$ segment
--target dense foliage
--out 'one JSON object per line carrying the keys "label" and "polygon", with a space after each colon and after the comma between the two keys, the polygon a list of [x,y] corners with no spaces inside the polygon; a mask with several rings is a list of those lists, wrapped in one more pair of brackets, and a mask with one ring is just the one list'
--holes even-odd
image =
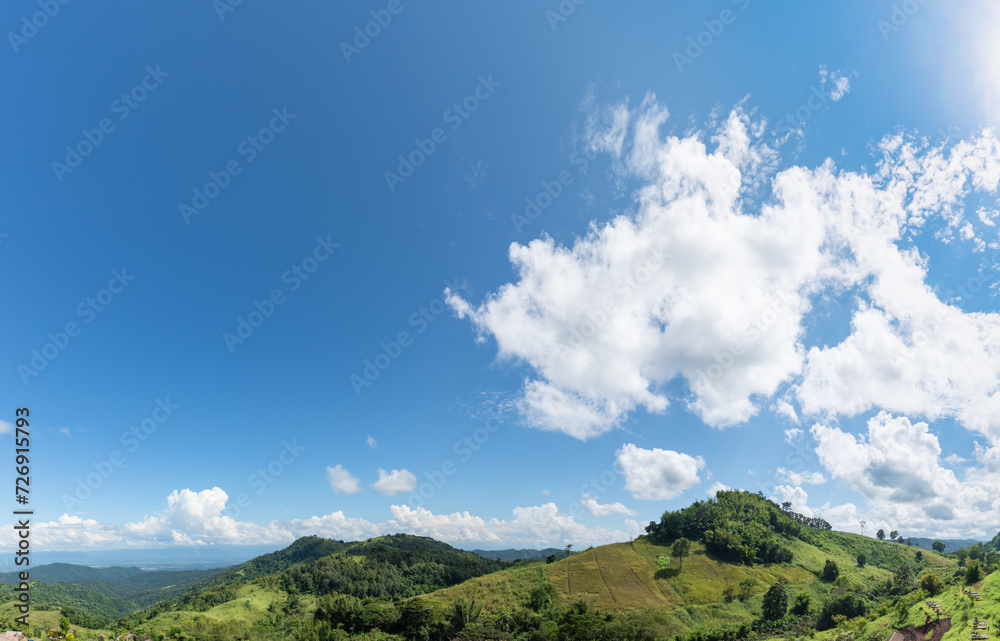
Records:
{"label": "dense foliage", "polygon": [[697,502],[686,508],[663,514],[659,523],[651,522],[645,529],[654,542],[665,544],[682,537],[704,543],[706,551],[730,561],[748,564],[760,563],[791,562],[793,553],[781,544],[781,537],[805,538],[800,524],[776,504],[762,495],[743,491],[719,491],[715,498]]}
{"label": "dense foliage", "polygon": [[834,617],[837,615],[842,615],[849,619],[866,614],[868,609],[866,601],[856,594],[849,593],[841,596],[836,596],[827,600],[820,612],[816,624],[817,629],[823,630],[834,626]]}
{"label": "dense foliage", "polygon": [[310,563],[341,551],[352,545],[343,541],[327,539],[316,536],[307,536],[298,539],[286,548],[254,558],[247,562],[233,567],[220,574],[212,583],[217,584],[228,584],[245,581],[249,581],[285,570],[297,564]]}

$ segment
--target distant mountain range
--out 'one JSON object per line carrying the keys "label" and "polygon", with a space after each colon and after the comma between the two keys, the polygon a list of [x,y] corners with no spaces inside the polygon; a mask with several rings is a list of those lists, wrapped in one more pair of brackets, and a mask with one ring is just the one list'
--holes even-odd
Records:
{"label": "distant mountain range", "polygon": [[539,549],[518,549],[484,550],[476,549],[468,551],[481,556],[494,559],[506,561],[514,561],[524,559],[535,559],[547,557],[551,555],[555,555],[557,559],[565,558],[567,555],[564,549],[551,548]]}
{"label": "distant mountain range", "polygon": [[911,540],[914,545],[926,549],[932,549],[932,543],[939,540],[947,545],[944,552],[949,553],[955,552],[959,549],[968,548],[978,543],[982,544],[985,542],[974,540],[948,539],[937,539],[918,537],[913,537]]}
{"label": "distant mountain range", "polygon": [[[31,559],[33,566],[62,563],[95,567],[136,567],[148,570],[186,570],[228,567],[274,551],[280,546],[274,545],[257,546],[209,546],[116,550],[82,551],[43,551],[33,552]],[[20,568],[13,564],[14,555],[0,555],[0,572],[12,572]]]}

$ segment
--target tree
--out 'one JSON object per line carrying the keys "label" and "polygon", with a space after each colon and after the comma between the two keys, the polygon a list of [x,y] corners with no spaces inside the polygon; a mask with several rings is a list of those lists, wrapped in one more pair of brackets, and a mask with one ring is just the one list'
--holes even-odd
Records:
{"label": "tree", "polygon": [[821,577],[824,581],[832,582],[836,580],[839,575],[839,569],[837,565],[834,561],[827,558]]}
{"label": "tree", "polygon": [[672,555],[679,559],[679,570],[682,569],[683,559],[684,557],[689,555],[691,543],[688,539],[682,537],[673,542],[672,548]]}
{"label": "tree", "polygon": [[947,547],[945,543],[939,540],[937,540],[932,543],[932,549],[939,553],[943,553]]}
{"label": "tree", "polygon": [[896,539],[899,544],[903,544],[904,542],[904,537],[900,536]]}
{"label": "tree", "polygon": [[924,576],[921,580],[921,588],[927,592],[930,596],[934,596],[943,590],[943,583],[936,574],[931,573]]}
{"label": "tree", "polygon": [[895,621],[897,625],[901,625],[908,617],[909,613],[909,609],[908,602],[904,599],[899,599],[895,607]]}
{"label": "tree", "polygon": [[863,537],[864,533],[864,529],[867,524],[865,520],[861,520],[860,523],[861,534]]}
{"label": "tree", "polygon": [[884,540],[886,535],[884,529],[879,529],[876,534],[876,537],[880,540]]}
{"label": "tree", "polygon": [[567,544],[564,551],[567,557],[571,555],[571,551],[573,546],[573,544]]}
{"label": "tree", "polygon": [[980,580],[981,576],[978,560],[971,560],[968,565],[966,572],[966,581],[970,584],[978,582]]}
{"label": "tree", "polygon": [[889,535],[891,540],[892,539],[896,539],[899,535],[898,531],[896,530],[892,530]]}
{"label": "tree", "polygon": [[790,511],[793,504],[789,501],[783,501],[781,505],[781,509],[786,512]]}
{"label": "tree", "polygon": [[915,557],[915,558],[917,561],[921,561],[923,557],[922,552],[923,551],[917,551]]}
{"label": "tree", "polygon": [[70,627],[70,620],[66,617],[62,617],[59,621],[59,628],[63,635],[65,635],[69,631]]}
{"label": "tree", "polygon": [[908,546],[912,546],[912,540],[911,538],[907,538],[906,541],[906,545]]}
{"label": "tree", "polygon": [[758,583],[757,579],[752,578],[748,578],[740,582],[740,586],[742,590],[741,598],[745,598],[749,597],[752,590]]}
{"label": "tree", "polygon": [[903,562],[896,570],[894,574],[893,582],[896,588],[901,592],[909,592],[912,587],[912,585],[914,578],[914,574],[911,566]]}
{"label": "tree", "polygon": [[780,583],[773,584],[765,595],[763,601],[762,612],[763,618],[770,621],[781,619],[787,613],[788,599],[784,586]]}
{"label": "tree", "polygon": [[792,614],[799,615],[805,615],[809,613],[810,599],[810,594],[799,594],[794,603],[791,610]]}
{"label": "tree", "polygon": [[866,555],[862,554],[858,554],[860,555],[857,555],[857,563],[859,567],[864,567],[867,561]]}
{"label": "tree", "polygon": [[968,551],[964,548],[956,551],[955,554],[958,558],[960,567],[964,566],[967,558],[968,558]]}
{"label": "tree", "polygon": [[981,545],[978,542],[969,548],[968,553],[968,558],[975,560],[981,560],[983,557],[983,553]]}

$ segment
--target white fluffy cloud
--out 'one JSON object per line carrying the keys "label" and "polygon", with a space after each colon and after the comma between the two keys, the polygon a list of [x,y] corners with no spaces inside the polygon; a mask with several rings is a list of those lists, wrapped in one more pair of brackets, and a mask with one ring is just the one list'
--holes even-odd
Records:
{"label": "white fluffy cloud", "polygon": [[920,422],[913,424],[905,417],[895,417],[883,411],[869,421],[867,438],[854,436],[839,429],[817,424],[809,430],[818,442],[817,453],[823,466],[837,479],[843,481],[870,500],[878,502],[917,503],[935,512],[948,512],[952,502],[960,490],[960,484],[953,471],[939,465],[941,451],[937,437],[930,432],[926,423]]}
{"label": "white fluffy cloud", "polygon": [[390,472],[387,471],[379,467],[378,471],[379,479],[370,486],[377,492],[389,496],[393,496],[398,493],[411,491],[417,488],[417,480],[415,474],[405,469],[398,470],[394,469]]}
{"label": "white fluffy cloud", "polygon": [[360,480],[354,476],[340,464],[333,467],[327,467],[327,478],[330,485],[335,493],[355,494],[364,490],[360,486]]}
{"label": "white fluffy cloud", "polygon": [[608,504],[600,504],[596,498],[589,495],[585,495],[580,499],[580,504],[588,510],[592,516],[599,517],[620,514],[633,516],[637,513],[620,502]]}
{"label": "white fluffy cloud", "polygon": [[893,529],[906,527],[908,534],[960,538],[964,536],[994,536],[1000,515],[1000,466],[994,465],[997,449],[978,446],[975,454],[977,465],[968,466],[958,474],[944,465],[940,443],[927,424],[882,412],[868,421],[866,433],[855,436],[838,428],[816,423],[810,431],[818,443],[817,452],[821,463],[835,479],[841,481],[867,499],[867,512],[862,512],[852,504],[848,506],[816,508],[816,512],[836,525],[853,529],[861,517],[875,528]]}
{"label": "white fluffy cloud", "polygon": [[15,427],[10,423],[1,419],[0,420],[0,434],[6,434],[13,433]]}
{"label": "white fluffy cloud", "polygon": [[[597,545],[626,540],[642,533],[642,526],[627,518],[620,528],[587,527],[571,515],[561,513],[553,503],[512,509],[512,519],[483,518],[469,513],[436,514],[426,509],[399,505],[391,505],[389,517],[384,523],[346,516],[341,510],[322,516],[271,522],[265,525],[236,520],[224,514],[228,495],[218,487],[201,491],[176,490],[168,496],[166,508],[137,522],[115,525],[64,513],[57,521],[33,523],[32,537],[41,549],[54,550],[114,549],[202,545],[285,545],[302,536],[315,535],[344,540],[359,540],[390,533],[403,532],[432,537],[455,545],[476,544],[533,547],[562,546],[569,542],[580,546]],[[5,526],[0,534],[0,544],[16,546],[14,529]]]}
{"label": "white fluffy cloud", "polygon": [[625,480],[625,488],[635,499],[650,500],[665,500],[673,498],[700,482],[698,473],[706,464],[701,457],[693,457],[687,454],[656,448],[649,450],[640,448],[630,443],[622,446],[616,453],[616,463],[622,469]]}
{"label": "white fluffy cloud", "polygon": [[[494,338],[500,359],[528,366],[520,406],[528,425],[586,439],[614,429],[634,410],[663,413],[676,399],[712,427],[743,423],[769,404],[791,420],[829,413],[855,415],[875,408],[930,418],[952,417],[1000,445],[1000,313],[967,313],[927,285],[927,258],[913,247],[912,239],[933,221],[939,237],[969,236],[968,224],[989,228],[982,218],[965,217],[963,201],[973,191],[995,193],[1000,175],[1000,143],[992,131],[948,147],[933,147],[896,134],[881,141],[874,171],[839,171],[830,159],[817,168],[793,166],[772,175],[769,200],[757,205],[751,194],[775,167],[775,152],[764,143],[765,127],[738,108],[709,132],[664,137],[661,132],[669,113],[650,95],[637,107],[593,108],[585,136],[591,149],[607,152],[626,177],[637,182],[634,211],[591,226],[587,234],[564,246],[547,236],[510,247],[509,258],[518,276],[475,305],[451,290],[446,299],[459,316],[469,318],[482,340]],[[836,344],[805,345],[805,321],[817,296],[849,294],[857,300],[847,338]],[[823,81],[838,98],[851,88],[847,75],[823,71]],[[678,377],[688,382],[688,397],[668,398],[666,385]]]}

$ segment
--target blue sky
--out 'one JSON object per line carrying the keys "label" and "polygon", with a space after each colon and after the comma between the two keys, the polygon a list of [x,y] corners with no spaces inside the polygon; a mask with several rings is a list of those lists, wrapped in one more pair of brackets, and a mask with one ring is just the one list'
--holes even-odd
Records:
{"label": "blue sky", "polygon": [[204,0],[184,7],[91,6],[45,0],[5,4],[1,143],[11,152],[0,179],[6,207],[0,219],[4,341],[3,430],[9,431],[17,406],[32,409],[31,499],[41,547],[59,549],[286,543],[308,533],[349,539],[406,530],[469,547],[584,545],[627,539],[661,514],[724,486],[763,492],[850,530],[862,519],[915,535],[991,537],[1000,526],[997,396],[1000,385],[1000,321],[996,309],[997,114],[1000,13],[984,1],[956,10],[935,2],[853,2],[789,8],[751,0],[699,3],[509,2],[490,6],[393,2],[269,4]]}

